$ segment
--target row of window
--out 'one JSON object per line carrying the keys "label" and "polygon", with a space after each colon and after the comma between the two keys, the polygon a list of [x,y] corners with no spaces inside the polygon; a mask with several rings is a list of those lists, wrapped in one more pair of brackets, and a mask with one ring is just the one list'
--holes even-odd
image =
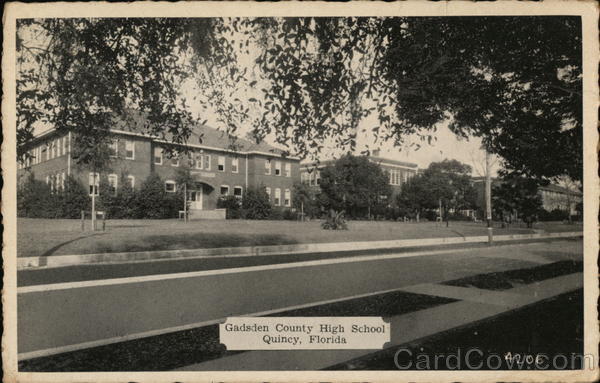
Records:
{"label": "row of window", "polygon": [[[272,161],[271,159],[266,159],[265,162],[265,175],[269,175],[273,174],[272,171],[273,165],[272,163],[274,162],[274,175],[277,176],[281,176],[282,174],[282,165],[281,161]],[[285,173],[285,177],[291,177],[291,163],[285,163],[284,167]]]}
{"label": "row of window", "polygon": [[[100,177],[99,173],[89,173],[89,179],[88,183],[89,187],[89,195],[99,195],[99,191]],[[109,189],[112,194],[116,195],[117,191],[119,177],[115,174],[108,174],[108,183]],[[131,175],[127,175],[126,179],[129,185],[133,189],[135,186],[135,177]]]}
{"label": "row of window", "polygon": [[[230,195],[230,189],[229,185],[221,185],[220,190],[220,195],[222,196],[226,196]],[[243,194],[243,188],[240,186],[234,186],[233,191],[233,195],[241,198]]]}
{"label": "row of window", "polygon": [[[281,206],[282,201],[281,198],[281,190],[280,188],[276,188],[275,187],[274,192],[273,202],[275,206]],[[283,206],[290,207],[291,205],[291,193],[290,189],[285,189],[284,192]],[[266,187],[266,192],[269,196],[269,200],[271,200],[271,189],[270,187]]]}
{"label": "row of window", "polygon": [[[131,140],[125,140],[125,159],[134,160],[135,158],[135,142]],[[119,157],[119,139],[114,139],[116,140],[111,141],[109,145],[109,156],[115,158]]]}
{"label": "row of window", "polygon": [[28,155],[24,156],[23,161],[19,161],[18,165],[20,169],[44,162],[61,156],[67,154],[68,150],[68,136],[63,136],[63,137],[50,140],[43,144],[35,147],[28,151]]}
{"label": "row of window", "polygon": [[[275,206],[281,206],[283,202],[283,206],[290,207],[291,205],[291,193],[290,189],[285,189],[283,201],[281,198],[281,189],[275,187],[273,201]],[[89,194],[99,196],[99,191],[100,177],[99,173],[89,173]],[[108,174],[108,183],[110,192],[116,195],[118,184],[118,176],[115,174]],[[171,193],[176,192],[177,188],[176,182],[168,179],[165,183],[165,191]],[[233,195],[241,198],[243,194],[243,189],[240,185],[233,188]],[[220,195],[225,196],[229,195],[230,191],[229,185],[222,185],[220,188]],[[59,187],[57,182],[56,186],[53,186],[54,179],[53,176],[46,176],[46,182],[51,185],[52,190]],[[126,178],[131,188],[135,188],[135,177],[129,174]],[[61,179],[59,174],[58,182],[60,182],[61,188],[64,188],[65,174],[63,171]],[[266,192],[271,200],[272,196],[270,187],[266,187]]]}
{"label": "row of window", "polygon": [[307,184],[311,186],[316,186],[320,185],[320,177],[321,179],[320,171],[316,170],[317,171],[309,172],[303,172],[301,175],[301,182]]}
{"label": "row of window", "polygon": [[[211,155],[209,154],[198,153],[190,161],[190,166],[202,170],[211,170]],[[273,174],[272,169],[274,166],[274,175],[278,176],[282,175],[282,161],[273,161],[269,159],[265,159],[265,174],[269,175]],[[159,147],[155,147],[153,152],[154,164],[159,165],[163,165],[164,159],[163,149]],[[226,157],[219,155],[217,158],[217,166],[216,170],[222,172],[226,172]],[[239,158],[233,157],[230,162],[230,169],[232,173],[239,173]],[[291,163],[285,163],[284,167],[285,177],[291,177]],[[171,160],[171,166],[179,166],[180,161],[176,152]]]}
{"label": "row of window", "polygon": [[[274,206],[281,206],[283,201],[283,206],[290,207],[291,205],[291,193],[290,189],[284,189],[284,198],[282,202],[281,195],[281,188],[274,188],[274,197],[272,197],[272,190],[270,187],[266,187],[266,192],[269,197],[269,201],[273,200]],[[222,185],[220,188],[220,196],[226,196],[230,195],[230,189],[229,185]],[[233,189],[233,195],[242,198],[243,190],[241,186],[235,186]]]}
{"label": "row of window", "polygon": [[[404,182],[407,182],[412,173],[396,169],[390,169],[385,171],[388,175],[390,185],[400,185]],[[311,172],[303,172],[301,175],[301,182],[309,184],[311,186],[316,186],[320,185],[320,180],[321,176],[319,170]]]}
{"label": "row of window", "polygon": [[386,171],[388,174],[389,180],[389,184],[392,185],[400,185],[403,183],[407,182],[409,177],[409,172],[404,171],[396,169],[389,169]]}
{"label": "row of window", "polygon": [[52,191],[64,190],[65,181],[66,179],[66,174],[63,170],[63,172],[59,172],[54,174],[46,175],[46,184],[49,186]]}

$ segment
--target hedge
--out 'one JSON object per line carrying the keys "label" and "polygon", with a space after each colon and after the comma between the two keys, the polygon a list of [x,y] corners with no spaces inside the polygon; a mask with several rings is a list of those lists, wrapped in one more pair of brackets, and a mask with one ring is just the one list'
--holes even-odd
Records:
{"label": "hedge", "polygon": [[[137,218],[152,218],[157,219],[178,217],[178,212],[183,206],[183,192],[169,193],[165,192],[163,182],[158,175],[152,173],[142,184],[139,190],[132,189],[126,181],[126,175],[122,175],[116,191],[112,189],[108,183],[108,179],[104,175],[100,177],[99,194],[96,200],[96,210],[105,212],[108,218],[118,219]],[[79,218],[82,210],[91,211],[91,199],[85,186],[78,180],[70,176],[66,177],[64,190],[52,191],[46,183],[35,179],[31,173],[18,189],[17,194],[17,200],[18,216],[36,218]]]}

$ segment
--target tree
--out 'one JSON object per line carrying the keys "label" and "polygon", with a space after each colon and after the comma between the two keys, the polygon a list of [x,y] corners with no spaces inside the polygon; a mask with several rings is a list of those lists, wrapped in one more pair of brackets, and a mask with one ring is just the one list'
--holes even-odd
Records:
{"label": "tree", "polygon": [[138,211],[136,215],[140,218],[164,218],[164,202],[166,198],[166,194],[164,184],[159,175],[153,172],[145,179],[140,188],[138,195],[136,207]]}
{"label": "tree", "polygon": [[29,175],[19,187],[17,191],[17,208],[19,216],[39,218],[54,218],[58,215],[55,195],[47,184],[41,181],[35,179],[34,174],[30,173]]}
{"label": "tree", "polygon": [[245,219],[268,219],[271,213],[271,207],[268,194],[263,186],[256,188],[247,188],[244,192],[241,205]]}
{"label": "tree", "polygon": [[362,156],[354,156],[349,154],[333,162],[335,163],[322,169],[320,182],[322,201],[326,209],[332,209],[336,211],[344,211],[352,217],[371,217],[371,209],[387,204],[392,192],[388,182],[388,178],[379,165],[369,161],[368,157]]}
{"label": "tree", "polygon": [[[431,142],[437,123],[451,120],[450,129],[460,136],[479,136],[489,150],[503,158],[504,166],[517,174],[547,178],[565,174],[576,180],[582,180],[582,106],[581,19],[574,16],[497,16],[489,17],[375,17],[142,19],[19,19],[17,44],[17,100],[19,155],[24,154],[34,126],[41,121],[92,136],[95,141],[104,140],[113,115],[132,107],[148,114],[150,123],[145,130],[163,138],[168,132],[177,143],[189,139],[191,114],[179,87],[185,78],[194,77],[208,103],[215,109],[222,127],[232,136],[241,125],[252,126],[252,136],[259,140],[270,134],[300,156],[317,155],[328,140],[350,151],[355,148],[358,126],[373,114],[378,122],[368,128],[375,136],[401,144],[404,137],[415,132]],[[48,42],[39,47],[26,37],[40,35]],[[190,52],[188,63],[177,59]],[[555,142],[561,142],[561,150],[555,150]],[[245,96],[235,89],[248,89]]]}
{"label": "tree", "polygon": [[305,216],[312,217],[317,217],[319,214],[319,208],[317,200],[316,194],[312,188],[308,184],[300,182],[295,182],[293,186],[292,195],[292,206],[297,210],[304,213]]}
{"label": "tree", "polygon": [[427,186],[427,180],[423,174],[417,174],[409,179],[402,187],[401,192],[396,197],[396,203],[399,208],[408,212],[410,217],[414,217],[418,222],[422,214],[425,209],[435,208],[435,199],[429,192]]}
{"label": "tree", "polygon": [[226,196],[221,196],[217,201],[217,208],[226,209],[226,219],[237,219],[241,218],[241,203],[240,199],[236,196],[232,195],[228,195]]}
{"label": "tree", "polygon": [[62,214],[60,215],[64,218],[80,218],[82,210],[88,210],[90,202],[88,191],[82,183],[71,175],[70,175],[65,178],[64,187],[58,194],[61,205]]}
{"label": "tree", "polygon": [[[474,208],[476,197],[476,192],[471,183],[471,167],[456,160],[450,160],[446,159],[440,162],[433,162],[429,166],[415,182],[422,184],[417,187],[413,186],[409,187],[408,191],[414,193],[415,188],[419,191],[424,192],[426,197],[420,197],[424,206],[430,208],[441,207],[440,215],[448,222],[450,211],[458,212],[458,211]],[[410,197],[405,195],[403,198],[405,200]]]}
{"label": "tree", "polygon": [[495,187],[492,194],[494,211],[499,214],[504,222],[509,215],[514,215],[526,222],[528,228],[532,227],[533,223],[537,220],[539,215],[542,211],[542,201],[541,197],[538,193],[539,181],[534,179],[515,176],[509,176],[502,179],[501,185]]}

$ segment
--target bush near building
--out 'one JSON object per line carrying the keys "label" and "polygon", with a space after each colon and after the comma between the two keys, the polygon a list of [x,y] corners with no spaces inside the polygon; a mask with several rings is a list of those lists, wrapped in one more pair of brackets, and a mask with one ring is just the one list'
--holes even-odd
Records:
{"label": "bush near building", "polygon": [[19,217],[44,218],[76,218],[80,216],[80,212],[89,208],[89,199],[85,187],[77,180],[69,175],[65,180],[64,188],[54,191],[44,182],[35,179],[31,173],[17,189],[17,212]]}
{"label": "bush near building", "polygon": [[[143,183],[140,190],[134,190],[125,181],[126,175],[122,175],[120,185],[116,190],[110,185],[106,177],[101,177],[99,184],[99,194],[96,200],[96,211],[104,211],[107,217],[113,219],[140,218],[178,218],[178,212],[183,206],[183,192],[180,190],[175,193],[167,193],[164,189],[164,184],[158,175],[152,173]],[[70,176],[66,177],[64,187],[54,191],[45,183],[34,178],[32,173],[18,189],[17,196],[18,216],[34,218],[80,218],[82,209],[89,213],[91,209],[91,198],[86,189],[80,181]]]}
{"label": "bush near building", "polygon": [[269,197],[264,187],[258,188],[250,188],[245,191],[241,200],[238,196],[229,195],[220,197],[217,203],[217,208],[226,209],[226,219],[270,220],[297,220],[297,213],[289,208],[272,206],[269,201]]}
{"label": "bush near building", "polygon": [[270,217],[272,208],[269,200],[269,196],[263,186],[258,188],[248,188],[244,191],[241,204],[243,218],[248,219],[267,219]]}

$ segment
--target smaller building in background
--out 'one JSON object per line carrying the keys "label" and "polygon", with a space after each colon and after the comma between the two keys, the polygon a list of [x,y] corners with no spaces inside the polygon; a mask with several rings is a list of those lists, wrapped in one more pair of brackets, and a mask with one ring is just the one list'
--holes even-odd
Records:
{"label": "smaller building in background", "polygon": [[570,215],[578,215],[577,206],[583,199],[583,194],[576,190],[571,190],[565,187],[553,184],[549,185],[539,187],[538,191],[542,198],[543,207],[545,210],[550,212],[554,210],[569,211]]}
{"label": "smaller building in background", "polygon": [[[538,189],[538,193],[542,200],[542,208],[548,212],[556,210],[565,211],[563,212],[569,211],[572,216],[578,214],[577,208],[577,204],[583,201],[583,194],[577,190],[570,190],[562,186],[554,184],[550,184],[546,186],[540,186]],[[477,192],[477,205],[482,212],[485,208],[485,177],[473,177],[472,182]],[[502,179],[492,177],[492,188],[498,186],[502,183]]]}
{"label": "smaller building in background", "polygon": [[[388,177],[388,182],[392,189],[392,198],[400,193],[402,186],[412,177],[418,173],[418,164],[384,158],[379,156],[379,151],[375,150],[371,156],[368,156],[369,161],[379,165]],[[319,187],[321,178],[320,171],[326,167],[334,164],[336,160],[326,160],[326,161],[306,163],[300,164],[300,177],[302,182],[314,187]]]}

